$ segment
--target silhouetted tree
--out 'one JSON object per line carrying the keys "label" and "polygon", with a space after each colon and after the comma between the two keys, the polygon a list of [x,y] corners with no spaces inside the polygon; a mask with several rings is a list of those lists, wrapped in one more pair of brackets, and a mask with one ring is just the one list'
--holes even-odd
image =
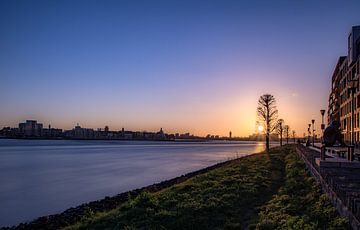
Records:
{"label": "silhouetted tree", "polygon": [[284,126],[284,121],[283,119],[279,119],[277,123],[277,132],[280,137],[280,146],[282,146],[282,141]]}
{"label": "silhouetted tree", "polygon": [[296,133],[294,129],[292,132],[293,141],[295,144],[296,140]]}
{"label": "silhouetted tree", "polygon": [[289,137],[290,133],[289,134],[290,130],[290,129],[289,125],[285,125],[284,128],[285,135],[287,144],[288,144]]}
{"label": "silhouetted tree", "polygon": [[259,98],[258,103],[257,111],[258,123],[262,125],[264,127],[264,131],[266,136],[266,151],[268,152],[270,147],[269,146],[269,142],[270,134],[276,129],[277,125],[277,121],[278,111],[276,105],[276,101],[273,95],[269,94],[264,94]]}

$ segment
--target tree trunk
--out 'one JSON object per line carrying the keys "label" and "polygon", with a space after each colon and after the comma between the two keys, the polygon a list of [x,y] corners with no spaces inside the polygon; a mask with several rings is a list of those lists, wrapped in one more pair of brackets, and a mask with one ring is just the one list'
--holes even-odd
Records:
{"label": "tree trunk", "polygon": [[269,103],[267,103],[266,110],[267,111],[266,118],[266,152],[269,153],[269,148],[270,150],[269,144],[270,128],[270,118]]}

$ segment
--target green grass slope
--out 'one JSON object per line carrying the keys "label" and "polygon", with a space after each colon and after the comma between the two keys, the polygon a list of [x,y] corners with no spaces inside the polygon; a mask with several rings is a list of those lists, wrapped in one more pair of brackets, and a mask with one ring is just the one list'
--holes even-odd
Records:
{"label": "green grass slope", "polygon": [[256,225],[257,229],[305,229],[350,229],[347,220],[338,216],[336,209],[332,206],[329,199],[322,193],[319,185],[314,178],[309,175],[305,168],[305,165],[296,154],[295,155],[291,149],[290,154],[285,156],[286,170],[285,182],[276,195],[262,207],[259,216],[259,223]]}
{"label": "green grass slope", "polygon": [[295,153],[295,145],[271,149],[269,154],[262,153],[235,160],[221,167],[194,177],[186,181],[155,193],[143,193],[137,197],[133,197],[112,211],[101,213],[94,213],[90,209],[81,221],[66,229],[243,229],[247,228],[268,229],[347,229],[347,222],[338,216],[336,212],[324,195],[322,195],[318,184],[308,175],[303,164]]}

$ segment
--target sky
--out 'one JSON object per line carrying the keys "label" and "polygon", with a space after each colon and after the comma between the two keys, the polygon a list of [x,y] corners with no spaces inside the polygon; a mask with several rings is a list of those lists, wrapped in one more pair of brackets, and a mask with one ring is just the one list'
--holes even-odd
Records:
{"label": "sky", "polygon": [[360,1],[325,0],[321,1],[254,1],[169,0],[163,1],[115,1],[103,0],[72,1],[0,0],[0,126],[14,126],[27,119],[35,119],[47,126],[70,129],[78,123],[83,127],[102,128],[107,124],[112,131],[122,129],[156,131],[162,128],[168,133],[189,132],[198,135],[214,134],[227,135],[231,129],[233,136],[246,136],[256,131],[256,108],[259,97],[266,92],[276,97],[279,115],[299,136],[303,135],[311,119],[315,119],[318,128],[321,118],[319,110],[327,107],[332,72],[339,56],[347,54],[347,37],[352,25],[360,25]]}

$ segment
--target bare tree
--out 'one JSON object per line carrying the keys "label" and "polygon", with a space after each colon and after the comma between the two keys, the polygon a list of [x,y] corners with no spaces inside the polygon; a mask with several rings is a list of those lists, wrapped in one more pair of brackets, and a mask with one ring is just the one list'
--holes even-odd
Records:
{"label": "bare tree", "polygon": [[288,142],[290,134],[289,131],[290,133],[290,129],[289,125],[285,125],[284,128],[285,135],[287,144],[288,144]]}
{"label": "bare tree", "polygon": [[283,119],[279,119],[277,123],[277,133],[280,137],[280,146],[282,146],[282,141],[284,126],[284,121]]}
{"label": "bare tree", "polygon": [[273,95],[269,94],[265,94],[260,97],[258,101],[257,114],[258,123],[264,127],[264,131],[266,136],[266,151],[268,152],[270,147],[269,146],[269,142],[270,134],[276,129],[277,125],[277,121],[278,111],[276,105],[276,101]]}
{"label": "bare tree", "polygon": [[294,129],[292,132],[293,142],[296,143],[296,133]]}

